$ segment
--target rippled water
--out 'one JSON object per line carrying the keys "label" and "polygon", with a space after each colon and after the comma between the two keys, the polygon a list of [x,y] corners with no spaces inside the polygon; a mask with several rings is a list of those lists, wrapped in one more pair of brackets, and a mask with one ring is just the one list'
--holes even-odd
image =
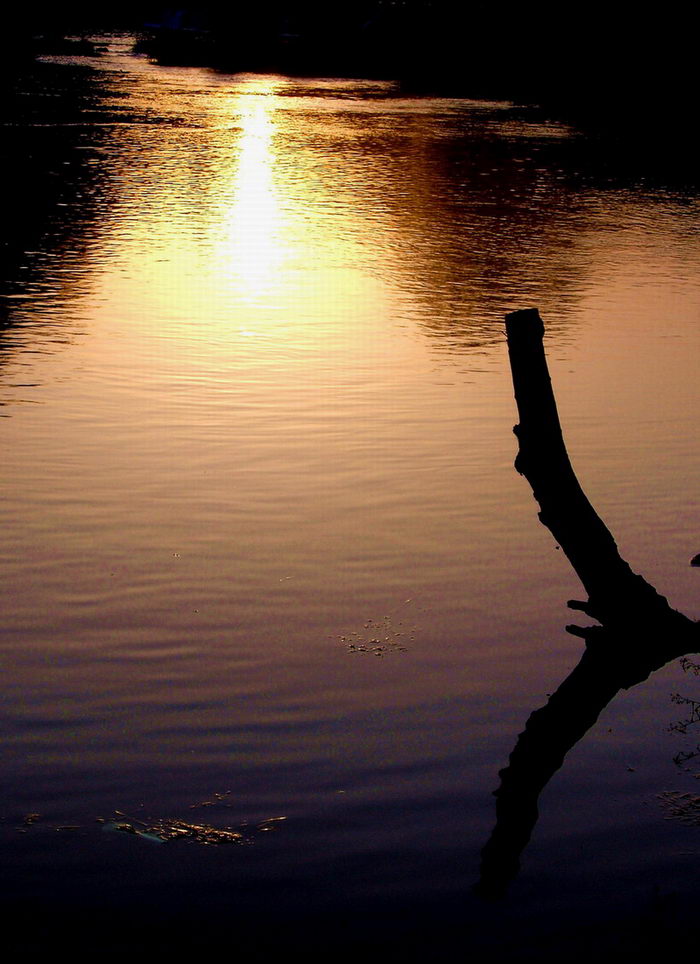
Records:
{"label": "rippled water", "polygon": [[[693,192],[624,175],[573,130],[508,104],[404,98],[389,83],[229,75],[152,66],[115,38],[102,58],[47,58],[21,79],[4,112],[7,190],[23,201],[4,247],[1,352],[3,668],[5,899],[20,922],[42,908],[48,932],[78,912],[113,945],[233,932],[250,959],[268,941],[336,954],[351,942],[416,959],[558,957],[563,948],[611,946],[667,898],[691,902],[698,829],[665,819],[658,794],[698,786],[671,758],[694,740],[667,732],[680,713],[669,694],[697,695],[697,682],[675,664],[612,704],[543,794],[540,820],[508,899],[492,908],[470,893],[495,815],[491,793],[523,722],[577,663],[581,642],[565,634],[566,600],[581,593],[576,577],[538,519],[528,484],[513,471],[515,412],[503,330],[504,312],[537,304],[545,320],[550,366],[569,448],[580,479],[632,565],[693,619],[700,615],[699,575],[687,562],[700,549],[697,361],[700,337],[700,206]],[[246,847],[208,847],[195,840],[159,844],[164,819],[241,831]],[[128,938],[110,933],[113,918],[129,921]],[[146,834],[104,832],[120,822]],[[19,944],[40,932],[29,922]]]}

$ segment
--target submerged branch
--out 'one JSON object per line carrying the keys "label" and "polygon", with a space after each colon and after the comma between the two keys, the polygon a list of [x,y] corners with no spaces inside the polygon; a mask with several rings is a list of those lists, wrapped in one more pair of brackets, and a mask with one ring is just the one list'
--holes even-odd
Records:
{"label": "submerged branch", "polygon": [[[588,594],[588,602],[570,602],[570,607],[582,610],[617,634],[636,636],[633,642],[636,650],[647,649],[653,664],[665,654],[664,662],[691,651],[700,644],[700,630],[698,625],[671,607],[663,596],[641,576],[635,573],[620,555],[613,536],[584,493],[572,467],[564,441],[543,346],[544,327],[536,308],[511,313],[506,316],[506,330],[513,381],[520,422],[514,430],[520,444],[514,467],[527,479],[540,506],[539,519],[550,531],[566,555]],[[597,637],[591,630],[573,631],[594,643]],[[616,635],[615,644],[620,648],[624,640]]]}
{"label": "submerged branch", "polygon": [[508,314],[506,321],[509,355],[520,424],[514,428],[520,445],[515,467],[529,482],[540,508],[540,520],[552,533],[578,575],[588,595],[587,601],[570,600],[568,606],[598,621],[595,626],[567,626],[569,632],[584,639],[587,647],[580,662],[543,707],[532,713],[511,754],[497,791],[497,824],[482,854],[480,893],[492,897],[502,895],[519,868],[520,857],[538,820],[538,797],[574,745],[586,734],[619,691],[640,683],[670,661],[700,648],[700,626],[679,612],[621,558],[612,535],[587,498],[575,474],[565,446],[543,346],[544,327],[536,308]]}

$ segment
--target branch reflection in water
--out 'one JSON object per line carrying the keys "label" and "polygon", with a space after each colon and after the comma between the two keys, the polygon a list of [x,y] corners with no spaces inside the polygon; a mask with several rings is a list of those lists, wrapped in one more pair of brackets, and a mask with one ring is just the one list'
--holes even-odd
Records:
{"label": "branch reflection in water", "polygon": [[589,597],[586,601],[570,600],[568,606],[598,621],[589,627],[567,626],[567,631],[584,640],[586,648],[580,662],[544,705],[532,713],[511,754],[507,767],[500,772],[501,786],[495,791],[497,823],[482,853],[481,878],[476,890],[484,897],[500,898],[520,869],[520,859],[538,819],[538,798],[569,752],[593,726],[603,710],[621,690],[637,685],[670,661],[697,651],[700,646],[700,625],[674,609],[646,580],[633,572],[618,551],[614,538],[586,497],[571,466],[562,433],[543,346],[544,327],[536,308],[513,312],[506,317],[506,329],[513,382],[520,423],[514,429],[520,445],[515,467],[529,482],[540,508],[539,519],[551,532],[569,560]]}

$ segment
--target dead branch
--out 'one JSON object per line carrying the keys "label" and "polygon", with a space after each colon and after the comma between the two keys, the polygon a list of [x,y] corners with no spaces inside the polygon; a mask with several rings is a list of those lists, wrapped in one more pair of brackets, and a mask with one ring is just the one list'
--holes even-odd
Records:
{"label": "dead branch", "polygon": [[566,626],[570,633],[584,639],[587,647],[580,662],[543,707],[532,713],[510,756],[508,766],[500,772],[501,783],[495,794],[497,801],[497,824],[482,854],[480,893],[492,897],[502,895],[519,868],[520,858],[538,819],[538,798],[571,749],[595,723],[600,714],[621,689],[636,685],[673,659],[696,652],[700,644],[699,625],[677,611],[621,558],[612,535],[596,512],[578,482],[566,450],[543,346],[544,326],[536,308],[510,313],[506,318],[508,349],[520,423],[514,430],[520,444],[515,467],[529,481],[540,508],[539,517],[565,553],[588,594],[588,601],[570,600],[568,606],[598,621],[590,627]]}

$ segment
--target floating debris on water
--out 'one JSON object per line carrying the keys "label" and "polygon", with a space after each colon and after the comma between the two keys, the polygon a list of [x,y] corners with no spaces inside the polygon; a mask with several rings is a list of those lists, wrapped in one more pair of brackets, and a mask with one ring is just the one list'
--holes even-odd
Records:
{"label": "floating debris on water", "polygon": [[[254,825],[244,823],[237,826],[217,827],[208,823],[196,823],[177,818],[158,818],[145,820],[127,816],[121,811],[115,811],[115,818],[104,822],[103,829],[122,832],[159,843],[168,843],[184,840],[204,845],[251,844],[257,835],[275,830],[280,823],[287,819],[283,816],[272,817]],[[219,805],[227,807],[233,806],[228,801],[232,790],[214,793],[210,799],[190,805],[190,809],[195,809]]]}
{"label": "floating debris on water", "polygon": [[218,806],[228,807],[229,808],[233,806],[227,799],[232,793],[231,789],[220,793],[212,794],[212,799],[203,801],[190,805],[189,809],[194,809]]}
{"label": "floating debris on water", "polygon": [[346,644],[347,651],[351,653],[367,653],[379,657],[401,652],[406,652],[408,648],[404,644],[407,636],[411,639],[415,639],[415,630],[405,630],[402,622],[393,623],[391,616],[387,615],[380,620],[368,619],[363,628],[365,633],[352,632],[349,636],[339,636],[340,641]]}
{"label": "floating debris on water", "polygon": [[691,673],[696,676],[700,675],[700,664],[687,657],[682,657],[680,660],[680,665],[684,672]]}
{"label": "floating debris on water", "polygon": [[665,791],[657,796],[666,812],[666,819],[675,819],[687,825],[700,826],[700,797],[687,792],[673,791]]}
{"label": "floating debris on water", "polygon": [[126,821],[111,821],[106,823],[104,829],[118,831],[161,843],[167,843],[184,840],[204,845],[251,844],[258,834],[273,831],[285,817],[273,817],[253,826],[243,824],[236,827],[226,827],[220,828],[207,824],[194,823],[178,819],[161,818],[146,822],[138,820]]}
{"label": "floating debris on water", "polygon": [[275,829],[280,822],[286,821],[286,816],[278,816],[276,817],[269,818],[256,825],[256,829],[260,832],[267,832]]}
{"label": "floating debris on water", "polygon": [[38,813],[27,813],[22,819],[21,824],[15,827],[15,830],[21,833],[28,833],[28,828],[39,821],[41,815]]}
{"label": "floating debris on water", "polygon": [[118,831],[162,843],[171,842],[177,840],[186,840],[207,845],[217,845],[229,843],[241,843],[246,841],[243,831],[230,828],[218,828],[205,824],[197,824],[175,819],[159,819],[139,826],[127,822],[111,823],[105,824],[105,829]]}
{"label": "floating debris on water", "polygon": [[[158,843],[167,843],[184,840],[205,845],[252,844],[257,836],[277,829],[287,818],[283,816],[274,816],[255,824],[243,823],[237,826],[216,827],[212,824],[192,822],[178,818],[138,818],[116,808],[109,819],[101,816],[94,818],[94,822],[100,824],[103,830],[118,832]],[[232,790],[214,793],[209,799],[190,805],[190,809],[221,806],[229,808],[234,805],[229,802]],[[22,825],[15,828],[25,834],[40,818],[39,813],[29,813],[23,818]],[[57,831],[78,831],[84,828],[79,824],[63,824],[51,826],[44,825],[45,829]]]}
{"label": "floating debris on water", "polygon": [[677,693],[672,693],[670,698],[673,703],[686,707],[684,719],[675,721],[669,725],[669,729],[683,735],[687,734],[689,728],[700,722],[700,701],[689,698]]}

